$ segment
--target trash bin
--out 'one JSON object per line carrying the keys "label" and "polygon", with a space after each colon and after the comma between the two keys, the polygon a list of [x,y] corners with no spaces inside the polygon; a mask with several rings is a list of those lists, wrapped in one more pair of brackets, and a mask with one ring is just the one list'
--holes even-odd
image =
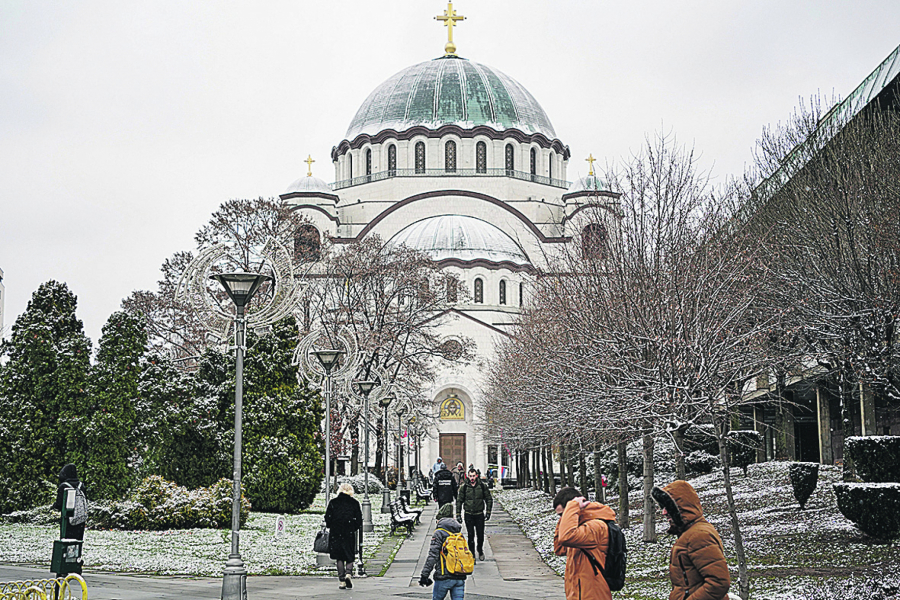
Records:
{"label": "trash bin", "polygon": [[401,489],[399,493],[405,499],[406,503],[407,504],[411,504],[411,491],[407,489]]}

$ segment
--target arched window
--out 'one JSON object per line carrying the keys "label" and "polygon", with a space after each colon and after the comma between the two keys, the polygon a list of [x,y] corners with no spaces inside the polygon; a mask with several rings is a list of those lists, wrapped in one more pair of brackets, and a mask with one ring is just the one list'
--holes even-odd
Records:
{"label": "arched window", "polygon": [[456,142],[451,140],[446,142],[445,147],[445,171],[450,172],[455,172],[457,163]]}
{"label": "arched window", "polygon": [[319,232],[313,225],[307,224],[303,224],[298,227],[294,240],[294,250],[296,259],[301,261],[310,262],[319,260],[321,253],[321,245]]}
{"label": "arched window", "polygon": [[480,278],[476,278],[474,282],[474,303],[484,303],[484,281]]}
{"label": "arched window", "polygon": [[353,176],[353,162],[352,155],[349,151],[347,154],[347,178],[352,180]]}
{"label": "arched window", "polygon": [[530,171],[532,178],[533,182],[537,173],[537,152],[535,148],[531,148],[530,153]]}
{"label": "arched window", "polygon": [[505,168],[507,172],[507,175],[512,175],[515,168],[514,152],[514,148],[512,144],[507,144],[505,148]]}
{"label": "arched window", "polygon": [[367,149],[365,155],[365,172],[367,177],[372,175],[372,153],[371,149]]}
{"label": "arched window", "polygon": [[425,174],[425,145],[422,141],[415,143],[415,174]]}
{"label": "arched window", "polygon": [[446,297],[448,303],[456,303],[458,299],[457,288],[457,279],[448,279],[446,286]]}
{"label": "arched window", "polygon": [[499,305],[506,305],[506,280],[501,280],[499,284]]}
{"label": "arched window", "polygon": [[396,174],[397,163],[396,150],[396,145],[391,144],[388,149],[388,166],[389,176],[395,176]]}
{"label": "arched window", "polygon": [[553,168],[555,158],[553,153],[552,152],[549,154],[548,165],[548,175],[551,180],[552,180],[554,175]]}
{"label": "arched window", "polygon": [[587,225],[582,232],[582,257],[586,259],[602,259],[605,255],[605,250],[607,238],[606,228],[601,224],[593,223]]}
{"label": "arched window", "polygon": [[487,173],[487,148],[485,142],[479,141],[476,145],[476,173]]}
{"label": "arched window", "polygon": [[520,281],[519,288],[519,307],[524,306],[524,283]]}

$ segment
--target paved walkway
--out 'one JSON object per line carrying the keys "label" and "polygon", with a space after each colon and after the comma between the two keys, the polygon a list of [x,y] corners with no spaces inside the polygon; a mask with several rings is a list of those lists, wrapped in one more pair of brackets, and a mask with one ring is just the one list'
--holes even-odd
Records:
{"label": "paved walkway", "polygon": [[[431,588],[420,588],[418,580],[426,558],[435,522],[436,505],[432,501],[422,515],[422,523],[403,544],[383,577],[356,578],[353,590],[339,590],[336,577],[297,577],[255,576],[247,578],[248,596],[251,600],[305,598],[356,600],[431,598]],[[562,579],[543,563],[533,546],[499,504],[495,503],[491,520],[486,523],[485,561],[477,563],[474,574],[467,579],[465,597],[469,600],[532,600],[536,598],[560,598],[564,596]],[[84,576],[88,583],[90,600],[178,600],[219,598],[221,593],[221,578],[162,577],[150,576],[102,574],[88,571]],[[47,569],[4,565],[0,564],[0,581],[6,581],[48,577]],[[368,566],[371,573],[376,572],[376,564]]]}

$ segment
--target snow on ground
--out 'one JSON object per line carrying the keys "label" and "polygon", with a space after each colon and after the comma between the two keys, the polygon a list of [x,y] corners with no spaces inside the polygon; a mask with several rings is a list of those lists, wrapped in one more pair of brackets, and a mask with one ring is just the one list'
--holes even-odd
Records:
{"label": "snow on ground", "polygon": [[[760,600],[809,600],[830,597],[841,600],[900,599],[900,540],[889,543],[870,539],[859,531],[838,512],[831,484],[840,481],[841,473],[838,467],[820,466],[819,483],[804,512],[794,499],[788,473],[788,462],[770,462],[751,465],[747,477],[739,468],[731,471],[734,495],[751,578],[751,597]],[[631,526],[625,530],[629,552],[626,588],[613,596],[637,600],[666,598],[670,589],[668,574],[668,556],[674,537],[666,534],[665,520],[657,509],[657,543],[642,542],[643,503],[639,486],[631,491],[630,512]],[[542,492],[524,489],[498,492],[499,500],[530,539],[546,562],[560,574],[564,572],[564,559],[553,555],[553,534],[558,518],[552,508],[552,498]],[[736,593],[738,574],[734,537],[727,511],[727,502],[720,471],[691,479],[690,483],[697,489],[707,518],[721,534],[732,573],[732,591]],[[612,496],[608,503],[617,510],[619,500]],[[661,486],[669,481],[656,481]]]}
{"label": "snow on ground", "polygon": [[[104,571],[174,575],[220,576],[230,550],[230,530],[194,529],[155,532],[88,529],[85,534],[84,557],[86,566]],[[286,526],[283,536],[274,537],[276,514],[252,512],[240,536],[241,555],[250,574],[297,575],[318,573],[315,554],[311,547],[322,522],[324,510],[324,495],[319,495],[308,511],[298,515],[284,515]],[[18,524],[0,524],[0,548],[4,549],[3,562],[49,565],[52,543],[59,536],[59,527]],[[380,514],[381,496],[370,495],[375,531],[364,537],[364,556],[369,557],[374,554],[389,531],[389,515]]]}

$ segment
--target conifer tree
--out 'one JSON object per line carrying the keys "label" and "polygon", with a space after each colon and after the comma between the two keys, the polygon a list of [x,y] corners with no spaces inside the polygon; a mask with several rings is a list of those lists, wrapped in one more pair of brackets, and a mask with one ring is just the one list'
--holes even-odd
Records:
{"label": "conifer tree", "polygon": [[26,309],[13,325],[11,338],[2,345],[2,354],[8,361],[0,373],[0,454],[5,460],[0,473],[0,513],[52,502],[59,469],[72,458],[70,451],[78,432],[72,428],[72,420],[83,405],[88,385],[90,342],[83,332],[83,325],[76,315],[77,298],[64,283],[50,281],[41,285],[33,295]]}

